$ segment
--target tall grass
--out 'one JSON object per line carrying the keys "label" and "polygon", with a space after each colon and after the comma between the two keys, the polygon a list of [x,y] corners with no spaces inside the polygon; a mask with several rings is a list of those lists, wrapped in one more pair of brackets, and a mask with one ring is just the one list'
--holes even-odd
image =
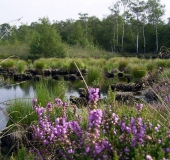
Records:
{"label": "tall grass", "polygon": [[17,44],[12,44],[0,45],[0,57],[3,58],[7,58],[12,55],[18,56],[22,59],[23,59],[27,60],[29,53],[29,45],[27,44],[23,44],[25,43],[19,44],[19,43]]}
{"label": "tall grass", "polygon": [[[18,98],[8,102],[9,104],[7,108],[6,109],[8,121],[7,126],[9,126],[13,125],[13,127],[11,127],[10,131],[11,133],[13,129],[16,130],[16,128],[15,126],[29,127],[27,126],[31,125],[35,120],[36,122],[38,118],[36,114],[33,110],[32,104],[31,103],[31,99],[23,99],[25,98],[18,99]],[[17,128],[18,130],[18,127]]]}
{"label": "tall grass", "polygon": [[52,101],[56,98],[58,97],[63,100],[65,100],[66,99],[65,94],[67,90],[67,84],[63,81],[56,81],[52,79],[44,79],[40,81],[36,84],[35,90],[36,88],[35,94],[39,101],[38,102],[43,106],[45,106],[48,102]]}
{"label": "tall grass", "polygon": [[132,74],[135,79],[139,79],[144,77],[146,75],[147,71],[148,70],[144,67],[141,67],[136,65],[134,66],[133,66],[132,70]]}
{"label": "tall grass", "polygon": [[10,68],[14,68],[15,67],[15,63],[16,61],[12,59],[7,59],[7,60],[1,63],[1,67],[5,69]]}
{"label": "tall grass", "polygon": [[46,60],[45,59],[42,59],[34,61],[33,66],[36,70],[40,70],[41,71],[45,68],[46,64]]}
{"label": "tall grass", "polygon": [[21,60],[20,60],[16,62],[16,68],[18,73],[23,73],[27,67],[26,62],[27,61]]}
{"label": "tall grass", "polygon": [[94,67],[90,67],[89,66],[88,71],[86,78],[87,84],[91,86],[95,86],[96,87],[103,83],[104,78],[103,73],[103,72],[100,68],[93,66]]}

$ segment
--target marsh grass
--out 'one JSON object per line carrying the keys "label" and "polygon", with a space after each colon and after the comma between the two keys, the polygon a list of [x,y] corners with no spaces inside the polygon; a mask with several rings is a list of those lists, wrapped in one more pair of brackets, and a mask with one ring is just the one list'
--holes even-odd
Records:
{"label": "marsh grass", "polygon": [[24,126],[27,125],[27,126],[31,125],[33,121],[37,120],[38,117],[37,116],[33,110],[32,105],[30,101],[32,100],[28,99],[21,99],[23,98],[19,99],[18,98],[11,101],[10,101],[9,105],[6,109],[6,111],[9,116],[9,120],[7,126],[11,125],[12,124],[19,123],[19,124]]}
{"label": "marsh grass", "polygon": [[71,46],[67,45],[65,45],[66,53],[67,53],[66,56],[70,58],[86,58],[90,57],[97,58],[107,58],[117,56],[117,54],[113,54],[106,51],[98,48],[96,47],[88,47],[84,48],[78,45]]}
{"label": "marsh grass", "polygon": [[104,71],[108,72],[114,69],[118,69],[119,63],[118,59],[116,58],[112,58],[108,60],[105,64],[104,66],[103,64]]}
{"label": "marsh grass", "polygon": [[12,68],[16,67],[15,66],[15,63],[16,61],[12,59],[9,59],[1,63],[1,67],[5,69]]}
{"label": "marsh grass", "polygon": [[168,68],[164,69],[159,75],[160,80],[161,79],[166,78],[170,78],[170,68]]}
{"label": "marsh grass", "polygon": [[93,67],[88,68],[88,72],[86,78],[87,83],[88,85],[96,87],[103,83],[104,77],[102,73],[102,70],[100,68],[96,67],[93,66]]}
{"label": "marsh grass", "polygon": [[41,82],[36,83],[36,92],[35,94],[37,98],[39,103],[43,106],[45,106],[48,102],[52,101],[53,102],[56,97],[57,99],[57,97],[63,100],[65,100],[65,94],[67,90],[67,84],[63,81],[56,81],[52,79],[48,80],[50,79],[44,79],[40,81]]}
{"label": "marsh grass", "polygon": [[46,61],[45,59],[40,59],[35,61],[34,60],[33,66],[36,70],[40,70],[41,71],[45,68],[46,64],[45,60]]}
{"label": "marsh grass", "polygon": [[162,59],[155,59],[155,61],[154,62],[157,68],[162,67],[162,68],[166,68],[167,64],[167,61]]}
{"label": "marsh grass", "polygon": [[147,70],[152,72],[153,71],[156,69],[156,64],[155,66],[154,61],[150,60],[146,63]]}
{"label": "marsh grass", "polygon": [[22,60],[18,60],[16,63],[16,68],[18,73],[24,73],[24,72],[27,67],[26,61]]}
{"label": "marsh grass", "polygon": [[133,65],[132,71],[132,75],[135,79],[139,79],[144,77],[146,75],[147,71],[147,69],[146,68],[141,66],[141,67],[136,65],[134,67]]}
{"label": "marsh grass", "polygon": [[23,44],[12,44],[0,45],[0,57],[3,58],[7,58],[11,56],[11,55],[15,55],[23,59],[27,60],[27,59],[29,55],[29,45],[27,44],[21,43]]}
{"label": "marsh grass", "polygon": [[121,70],[123,70],[127,67],[129,62],[128,63],[128,59],[124,59],[126,58],[122,59],[119,61],[118,69]]}
{"label": "marsh grass", "polygon": [[77,67],[75,66],[75,62],[76,64],[79,68],[79,69],[83,69],[86,68],[85,64],[80,60],[82,59],[74,59],[70,61],[70,66],[69,64],[70,70],[69,68],[70,72],[76,72],[77,71]]}

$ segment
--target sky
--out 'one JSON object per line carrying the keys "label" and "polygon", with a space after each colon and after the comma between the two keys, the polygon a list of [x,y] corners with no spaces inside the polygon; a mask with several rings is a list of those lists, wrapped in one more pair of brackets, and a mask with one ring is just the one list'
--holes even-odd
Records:
{"label": "sky", "polygon": [[[88,13],[88,16],[95,16],[101,19],[105,17],[110,14],[110,12],[108,8],[114,4],[117,0],[0,0],[0,24],[11,22],[8,24],[12,25],[16,25],[18,26],[22,24],[26,24],[30,25],[32,21],[33,22],[37,22],[39,18],[48,17],[51,22],[53,22],[53,20],[58,21],[69,19],[73,19],[75,20],[79,19],[79,17],[78,13]],[[168,16],[169,18],[170,16],[170,0],[160,0],[161,4],[165,4],[166,5],[165,9],[165,13],[164,20],[166,20]],[[18,19],[21,18],[21,20],[19,21],[12,21]]]}

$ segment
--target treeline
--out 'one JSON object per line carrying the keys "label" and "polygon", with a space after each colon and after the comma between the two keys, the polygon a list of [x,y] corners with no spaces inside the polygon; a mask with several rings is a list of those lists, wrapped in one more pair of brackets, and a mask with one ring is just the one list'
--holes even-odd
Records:
{"label": "treeline", "polygon": [[128,54],[137,54],[158,53],[162,46],[170,47],[170,21],[165,22],[161,19],[164,14],[164,8],[165,6],[161,4],[159,0],[150,0],[146,1],[140,0],[119,0],[110,7],[109,6],[110,14],[101,20],[95,16],[89,17],[87,13],[79,13],[79,20],[68,19],[64,21],[54,21],[51,23],[48,18],[40,18],[37,22],[33,22],[29,25],[23,24],[17,28],[18,27],[12,27],[8,24],[2,24],[0,27],[0,37],[3,37],[0,42],[0,45],[9,44],[18,44],[27,43],[30,47],[30,53],[34,55],[39,55],[45,57],[55,56],[60,57],[64,57],[65,53],[63,43],[71,45],[78,45],[85,48],[95,48],[95,47],[104,49],[111,52],[121,53]]}

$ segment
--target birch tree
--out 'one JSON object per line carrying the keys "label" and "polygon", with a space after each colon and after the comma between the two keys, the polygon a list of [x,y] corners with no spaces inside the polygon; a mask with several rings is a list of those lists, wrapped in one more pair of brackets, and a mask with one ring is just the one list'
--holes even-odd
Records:
{"label": "birch tree", "polygon": [[147,4],[148,18],[150,24],[151,22],[155,29],[155,36],[156,48],[155,52],[158,53],[159,46],[158,35],[158,24],[161,20],[161,18],[164,14],[164,10],[165,6],[160,4],[160,0],[148,0]]}
{"label": "birch tree", "polygon": [[132,13],[136,19],[136,24],[135,22],[136,28],[136,52],[138,55],[139,51],[139,32],[142,16],[143,11],[144,13],[145,3],[143,0],[134,0],[130,2],[130,9],[132,12]]}

